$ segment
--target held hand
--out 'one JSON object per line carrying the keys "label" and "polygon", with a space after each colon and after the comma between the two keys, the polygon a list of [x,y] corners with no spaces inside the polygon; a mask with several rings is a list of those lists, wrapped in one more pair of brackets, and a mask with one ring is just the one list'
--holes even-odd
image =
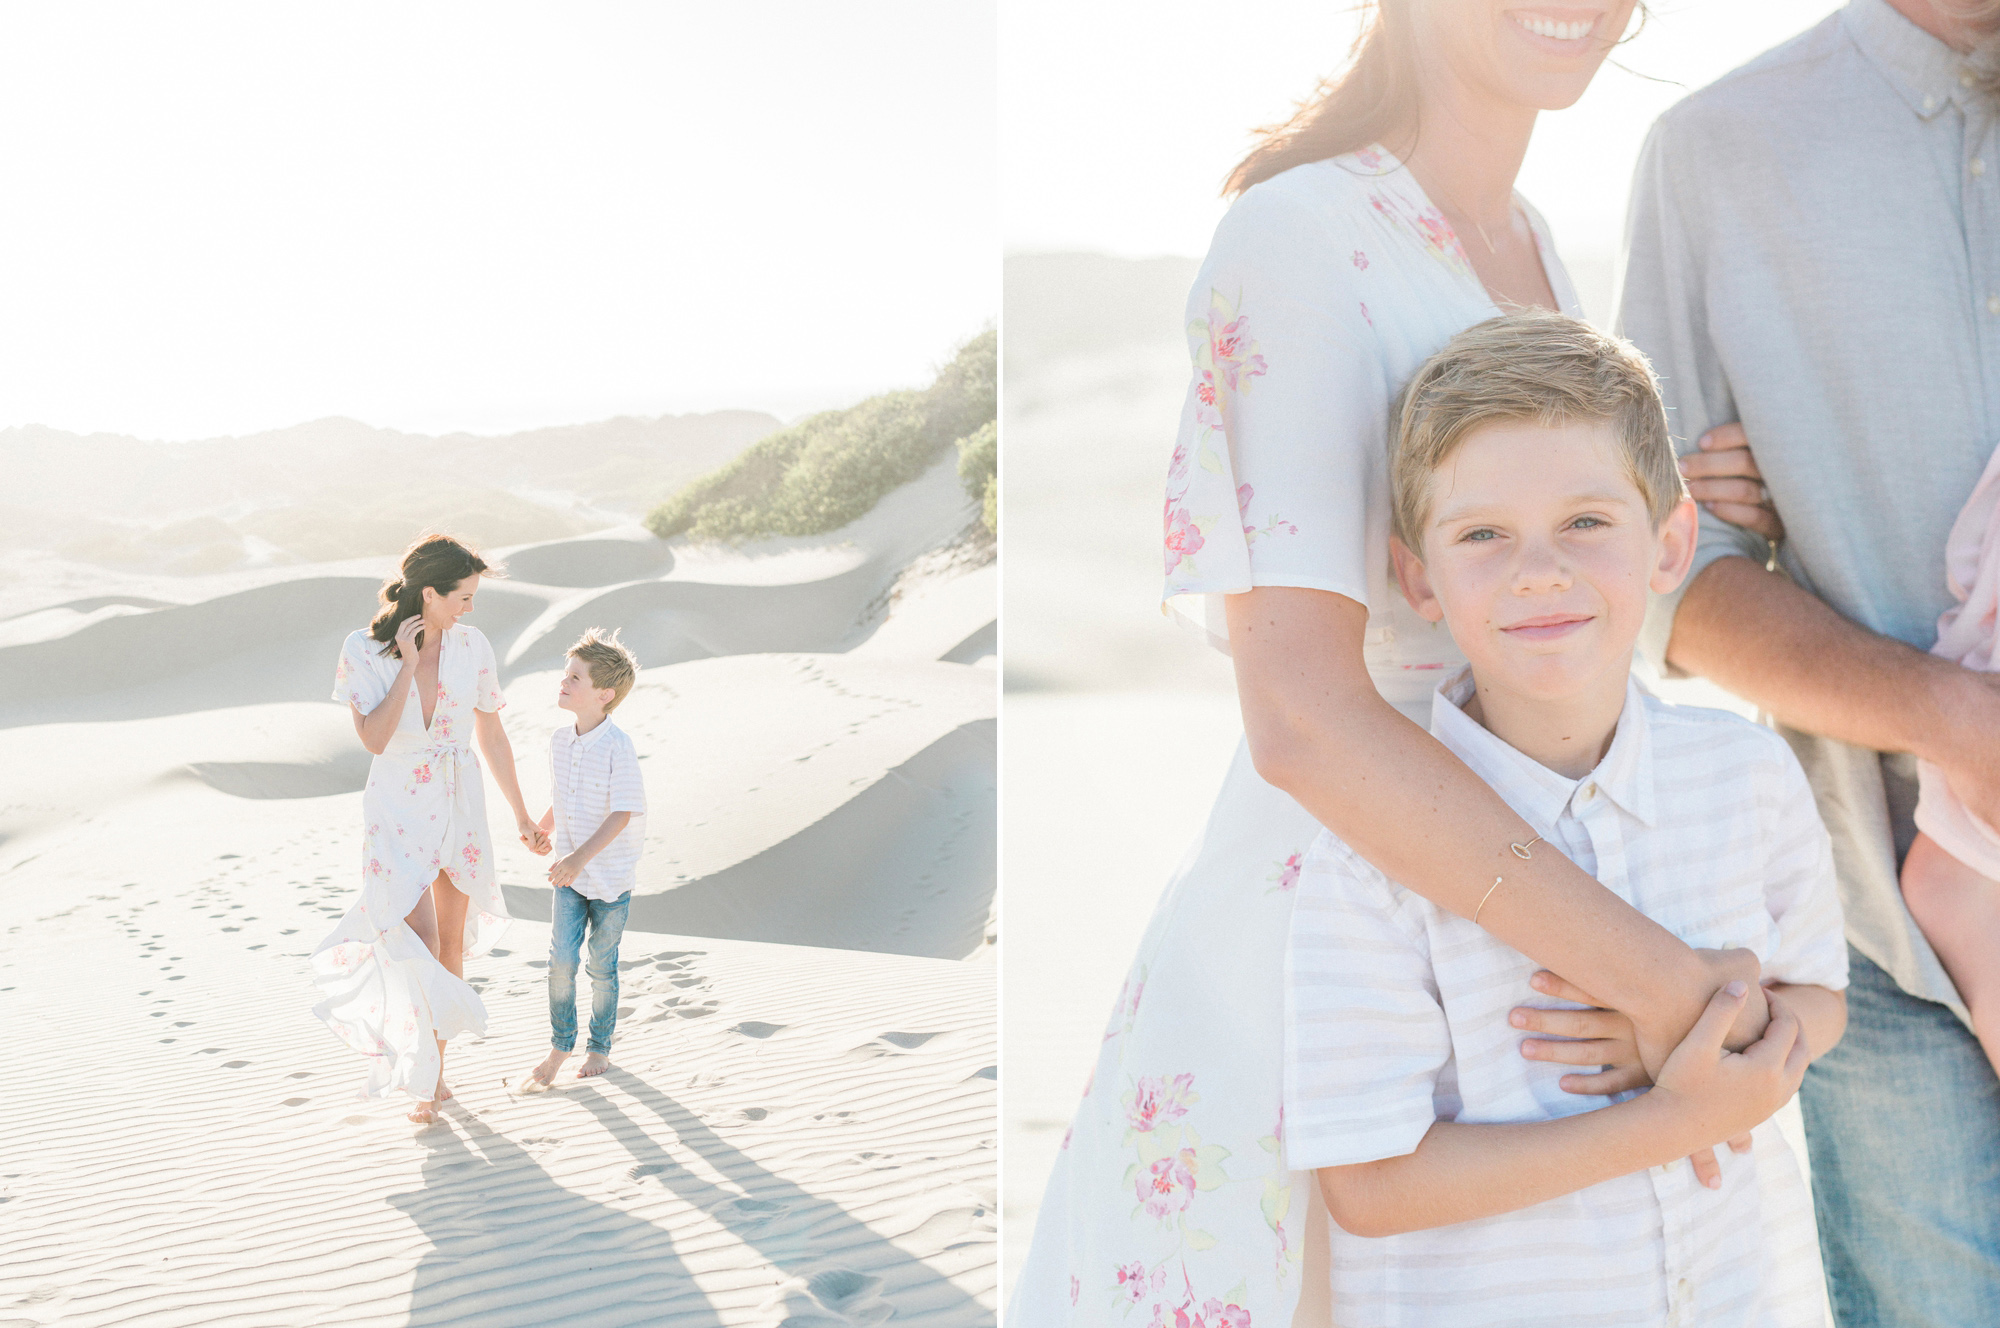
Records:
{"label": "held hand", "polygon": [[402,665],[407,668],[415,668],[419,651],[416,638],[423,628],[422,614],[412,614],[399,625],[394,639]]}
{"label": "held hand", "polygon": [[1680,459],[1680,468],[1687,481],[1690,495],[1696,502],[1722,520],[1747,529],[1775,541],[1784,539],[1785,529],[1762,478],[1744,431],[1739,423],[1727,423],[1710,430],[1698,441],[1698,450]]}
{"label": "held hand", "polygon": [[548,879],[553,886],[560,887],[570,886],[579,874],[582,864],[574,860],[574,854],[569,854],[557,859],[548,869]]}
{"label": "held hand", "polygon": [[[1603,1067],[1597,1073],[1564,1075],[1559,1082],[1565,1092],[1582,1095],[1607,1095],[1650,1085],[1652,1081],[1641,1063],[1630,1019],[1615,1010],[1600,1008],[1576,1011],[1517,1006],[1511,1019],[1514,1027],[1581,1040],[1554,1042],[1526,1039],[1521,1048],[1523,1057],[1557,1063]],[[1536,973],[1530,984],[1545,995],[1590,1006],[1601,1006],[1595,998],[1547,970]],[[1714,1148],[1703,1148],[1688,1158],[1700,1183],[1712,1190],[1720,1185],[1720,1168]],[[1746,1134],[1729,1139],[1728,1146],[1738,1154],[1750,1152],[1754,1141]],[[1769,1006],[1767,1001],[1751,1001],[1746,994],[1744,1008]],[[1747,1017],[1739,1013],[1738,1024]]]}
{"label": "held hand", "polygon": [[1606,1095],[1651,1085],[1652,1080],[1641,1061],[1636,1034],[1631,1019],[1618,1011],[1605,1008],[1593,997],[1551,972],[1541,971],[1533,976],[1530,985],[1547,996],[1598,1008],[1579,1010],[1518,1007],[1511,1014],[1512,1027],[1565,1039],[1553,1041],[1530,1038],[1521,1043],[1521,1055],[1532,1060],[1597,1068],[1595,1073],[1563,1075],[1559,1083],[1565,1092],[1583,1095]]}
{"label": "held hand", "polygon": [[551,850],[551,845],[547,836],[533,820],[524,814],[517,817],[517,830],[522,843],[537,855],[547,855]]}
{"label": "held hand", "polygon": [[1693,1152],[1720,1140],[1736,1140],[1767,1120],[1796,1092],[1811,1056],[1798,1019],[1779,998],[1769,997],[1773,1013],[1765,1036],[1742,1054],[1723,1050],[1724,1036],[1751,990],[1750,985],[1734,980],[1714,996],[1691,1032],[1667,1060],[1647,1101],[1658,1100],[1686,1132],[1682,1137]]}
{"label": "held hand", "polygon": [[[1701,976],[1686,1003],[1659,1009],[1640,1009],[1626,1012],[1635,1025],[1642,1064],[1656,1083],[1661,1066],[1686,1035],[1714,992],[1733,980],[1745,982],[1746,992],[1757,987],[1762,968],[1754,952],[1744,949],[1712,950],[1695,950]],[[1725,1044],[1732,1050],[1746,1047],[1762,1035],[1768,1014],[1761,999],[1753,998],[1742,1003],[1737,1024],[1730,1029]]]}

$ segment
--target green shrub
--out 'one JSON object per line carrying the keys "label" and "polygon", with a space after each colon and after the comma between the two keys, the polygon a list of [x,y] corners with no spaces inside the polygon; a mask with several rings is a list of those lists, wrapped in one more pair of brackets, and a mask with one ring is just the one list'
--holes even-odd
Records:
{"label": "green shrub", "polygon": [[997,532],[996,494],[997,490],[997,420],[988,420],[973,433],[958,440],[958,475],[969,496],[982,504],[984,522],[989,532]]}
{"label": "green shrub", "polygon": [[691,483],[647,515],[646,526],[661,539],[684,533],[698,539],[736,542],[773,535],[812,535],[834,530],[864,515],[889,491],[920,476],[953,442],[960,442],[960,477],[975,498],[987,487],[967,472],[967,458],[984,447],[984,475],[991,475],[996,465],[997,335],[990,329],[965,344],[927,390],[884,393],[844,410],[821,412],[755,443],[726,466]]}

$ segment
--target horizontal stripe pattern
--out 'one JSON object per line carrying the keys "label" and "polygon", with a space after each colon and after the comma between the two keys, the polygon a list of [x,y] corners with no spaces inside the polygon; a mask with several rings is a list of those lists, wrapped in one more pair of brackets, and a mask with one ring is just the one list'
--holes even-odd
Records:
{"label": "horizontal stripe pattern", "polygon": [[552,735],[550,749],[555,852],[566,855],[593,836],[609,815],[622,810],[633,814],[626,827],[584,867],[570,887],[587,898],[612,902],[632,890],[644,838],[645,794],[636,751],[629,736],[607,717],[588,733],[578,736],[572,723],[557,727]]}
{"label": "horizontal stripe pattern", "polygon": [[[1331,834],[1323,832],[1304,863],[1286,952],[1285,1158],[1299,1169],[1351,1164],[1411,1153],[1435,1120],[1493,1123],[1541,1121],[1593,1110],[1615,1099],[1563,1093],[1559,1079],[1573,1068],[1524,1059],[1507,1015],[1517,1005],[1559,1005],[1527,985],[1538,965],[1473,925],[1390,881]],[[1512,1214],[1384,1239],[1362,1239],[1332,1226],[1336,1321],[1346,1328],[1380,1325],[1820,1325],[1822,1278],[1807,1186],[1775,1123],[1765,1123],[1749,1155],[1722,1154],[1722,1189],[1701,1188],[1686,1162],[1635,1173]],[[1609,752],[1589,777],[1570,781],[1507,746],[1461,712],[1471,679],[1464,671],[1439,690],[1431,729],[1556,849],[1692,946],[1755,950],[1769,979],[1844,988],[1846,953],[1829,841],[1797,761],[1779,735],[1725,713],[1667,705],[1632,684]]]}

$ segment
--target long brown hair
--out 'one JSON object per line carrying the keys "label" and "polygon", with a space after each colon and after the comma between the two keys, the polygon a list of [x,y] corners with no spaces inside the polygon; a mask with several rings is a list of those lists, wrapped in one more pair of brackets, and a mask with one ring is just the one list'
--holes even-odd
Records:
{"label": "long brown hair", "polygon": [[[1349,153],[1393,137],[1413,136],[1418,116],[1418,71],[1410,0],[1374,0],[1344,69],[1321,82],[1286,122],[1257,128],[1260,141],[1228,175],[1223,195],[1233,196],[1292,167]],[[1391,144],[1402,152],[1407,145]]]}
{"label": "long brown hair", "polygon": [[[396,654],[395,633],[404,620],[423,611],[423,589],[428,586],[444,596],[469,576],[490,571],[488,564],[466,545],[446,534],[423,535],[407,548],[401,560],[400,577],[385,582],[378,593],[382,605],[369,626],[371,638],[386,643],[380,653],[386,657]],[[421,630],[415,643],[420,650],[423,644]]]}
{"label": "long brown hair", "polygon": [[[1419,131],[1420,90],[1415,7],[1420,0],[1362,0],[1358,8],[1368,14],[1344,69],[1321,82],[1285,122],[1257,128],[1258,143],[1231,171],[1222,190],[1225,197],[1236,196],[1256,184],[1296,166],[1340,156],[1378,143],[1407,159]],[[2000,0],[1958,0],[1961,4],[1987,9]],[[1650,14],[1643,0],[1635,6],[1643,24]],[[1620,43],[1637,35],[1636,31],[1618,38]]]}

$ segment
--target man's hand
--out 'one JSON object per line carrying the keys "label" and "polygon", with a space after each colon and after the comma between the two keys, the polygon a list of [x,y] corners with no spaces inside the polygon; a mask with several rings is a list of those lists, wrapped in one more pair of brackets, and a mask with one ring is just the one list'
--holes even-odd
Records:
{"label": "man's hand", "polygon": [[548,869],[548,879],[553,886],[560,887],[571,886],[585,864],[572,852],[559,858]]}
{"label": "man's hand", "polygon": [[1775,541],[1783,540],[1785,532],[1741,425],[1729,422],[1706,432],[1697,443],[1698,451],[1679,459],[1692,499],[1719,518]]}

